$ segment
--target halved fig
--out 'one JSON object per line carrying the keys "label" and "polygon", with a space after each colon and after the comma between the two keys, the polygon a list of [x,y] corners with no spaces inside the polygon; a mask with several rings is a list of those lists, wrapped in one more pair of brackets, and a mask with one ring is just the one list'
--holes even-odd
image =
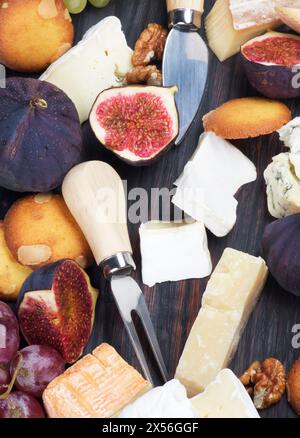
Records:
{"label": "halved fig", "polygon": [[122,159],[134,165],[144,165],[149,164],[174,143],[179,131],[179,122],[175,99],[176,87],[140,86],[127,86],[125,87],[111,88],[100,93],[90,113],[90,124],[96,136],[103,145]]}
{"label": "halved fig", "polygon": [[292,98],[300,96],[300,82],[297,78],[297,71],[299,74],[300,62],[300,37],[295,35],[275,32],[269,32],[251,40],[242,46],[241,52],[246,73],[249,81],[253,87],[263,95],[272,98]]}
{"label": "halved fig", "polygon": [[47,345],[56,349],[67,363],[73,363],[80,357],[88,341],[93,327],[95,306],[97,298],[97,290],[91,286],[89,278],[82,268],[75,262],[71,260],[64,260],[47,265],[33,272],[24,283],[19,296],[18,305],[18,315],[21,331],[28,344]]}

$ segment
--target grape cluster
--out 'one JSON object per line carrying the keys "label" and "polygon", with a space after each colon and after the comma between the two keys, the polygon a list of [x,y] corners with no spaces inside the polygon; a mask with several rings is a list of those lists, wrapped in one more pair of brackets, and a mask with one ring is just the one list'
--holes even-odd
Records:
{"label": "grape cluster", "polygon": [[48,384],[58,376],[64,372],[65,366],[65,362],[59,353],[52,348],[45,345],[30,345],[18,351],[20,343],[19,326],[17,319],[13,312],[8,305],[0,301],[0,419],[5,418],[43,418],[45,415],[41,401],[42,394]]}
{"label": "grape cluster", "polygon": [[[71,14],[76,14],[80,13],[86,8],[87,4],[87,0],[64,0],[65,5]],[[111,0],[88,0],[90,4],[98,8],[102,8],[106,6],[110,1]]]}

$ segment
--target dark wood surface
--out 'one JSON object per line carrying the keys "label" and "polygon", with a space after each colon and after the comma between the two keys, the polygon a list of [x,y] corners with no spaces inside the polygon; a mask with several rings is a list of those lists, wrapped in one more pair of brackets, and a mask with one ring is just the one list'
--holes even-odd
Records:
{"label": "dark wood surface", "polygon": [[[128,180],[128,188],[142,187],[148,190],[158,187],[171,187],[196,147],[199,136],[203,130],[201,121],[202,115],[229,99],[255,94],[247,83],[239,57],[234,57],[222,64],[211,53],[209,78],[201,107],[189,133],[181,146],[172,149],[155,164],[145,168],[135,168],[123,163],[101,148],[92,134],[88,124],[84,125],[86,152],[86,159],[98,159],[106,161],[115,167],[123,179]],[[291,345],[292,335],[291,330],[294,324],[300,324],[300,300],[283,291],[270,276],[261,299],[250,318],[231,367],[238,375],[254,360],[274,356],[282,360],[288,369],[300,355],[300,350],[293,349]],[[130,224],[129,229],[135,257],[138,267],[135,277],[144,290],[170,376],[173,376],[179,358],[190,329],[199,310],[202,296],[207,280],[193,280],[174,283],[165,283],[149,289],[142,285],[140,273],[140,259],[138,229],[139,224]],[[261,238],[265,225],[272,220],[267,211],[263,172],[272,157],[284,150],[275,133],[274,135],[250,141],[240,141],[235,144],[257,165],[258,177],[256,182],[242,188],[237,197],[239,202],[237,223],[232,232],[224,238],[217,238],[209,233],[209,244],[214,266],[218,261],[224,248],[228,246],[256,255],[261,254]],[[82,14],[73,18],[76,28],[76,40],[80,40],[85,30],[105,16],[116,15],[121,19],[129,45],[132,47],[139,34],[150,21],[166,25],[166,12],[164,0],[112,0],[108,7],[101,10],[90,7]],[[97,307],[95,326],[87,351],[104,341],[111,343],[127,360],[138,368],[138,364],[117,310],[107,287],[95,268],[92,275],[93,281],[102,291]],[[263,417],[295,417],[284,396],[281,402],[272,408],[262,412]],[[1,189],[1,217],[9,206],[18,195]],[[294,116],[298,115],[299,109],[296,101],[289,101]],[[206,14],[210,9],[214,0],[206,0]]]}

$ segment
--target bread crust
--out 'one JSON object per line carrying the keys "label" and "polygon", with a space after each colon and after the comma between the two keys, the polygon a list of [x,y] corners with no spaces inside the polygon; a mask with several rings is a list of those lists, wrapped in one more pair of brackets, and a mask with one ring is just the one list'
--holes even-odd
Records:
{"label": "bread crust", "polygon": [[298,416],[299,414],[300,416],[300,357],[294,364],[291,369],[288,376],[287,384],[287,388],[288,400],[290,404]]}

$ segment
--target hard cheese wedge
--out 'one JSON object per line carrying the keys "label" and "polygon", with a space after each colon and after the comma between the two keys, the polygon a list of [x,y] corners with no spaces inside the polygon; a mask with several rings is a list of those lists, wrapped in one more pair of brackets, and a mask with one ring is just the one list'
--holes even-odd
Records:
{"label": "hard cheese wedge", "polygon": [[182,174],[174,184],[178,187],[175,195],[172,200],[174,204],[194,219],[203,222],[206,227],[218,237],[224,236],[230,232],[236,221],[236,212],[238,203],[234,196],[241,186],[255,180],[257,176],[256,170],[254,164],[240,151],[229,142],[211,132],[207,132],[200,137],[199,144],[194,154],[191,159],[187,164]]}
{"label": "hard cheese wedge", "polygon": [[246,42],[270,29],[277,27],[282,23],[278,18],[271,21],[263,22],[259,19],[257,23],[251,27],[239,30],[234,29],[233,19],[229,5],[229,0],[217,0],[207,17],[205,21],[205,25],[207,36],[209,46],[219,59],[221,62],[232,56],[240,51],[240,47]]}
{"label": "hard cheese wedge", "polygon": [[153,221],[141,225],[140,230],[141,251],[142,259],[142,276],[144,284],[149,286],[166,281],[176,281],[193,278],[203,278],[210,275],[212,268],[211,259],[207,244],[207,237],[205,228],[203,224],[199,222],[178,224],[167,222],[157,222]]}
{"label": "hard cheese wedge", "polygon": [[64,91],[71,99],[74,103],[79,114],[81,122],[87,121],[91,108],[99,93],[108,88],[122,85],[125,75],[131,68],[131,61],[132,51],[127,45],[125,37],[121,29],[121,25],[120,20],[116,17],[112,16],[104,19],[88,30],[81,41],[64,55],[52,64],[40,78],[41,79],[52,83]]}
{"label": "hard cheese wedge", "polygon": [[250,397],[245,388],[232,371],[228,369],[220,371],[214,381],[211,382],[203,393],[191,399],[192,404],[200,418],[260,418],[260,417]]}
{"label": "hard cheese wedge", "polygon": [[54,418],[103,418],[115,416],[129,403],[133,401],[152,387],[136,370],[123,360],[119,354],[112,347],[107,344],[102,344],[92,352],[94,353],[85,356],[61,375],[52,381],[45,390],[43,396],[43,401],[49,417]]}
{"label": "hard cheese wedge", "polygon": [[266,280],[268,271],[264,260],[233,249],[227,248],[224,252],[218,264],[209,281],[202,300],[202,306],[192,328],[181,357],[176,372],[176,378],[184,384],[190,396],[194,396],[205,389],[208,384],[216,377],[219,372],[229,364],[236,350],[240,338],[250,315],[260,295]]}
{"label": "hard cheese wedge", "polygon": [[119,418],[196,418],[197,414],[191,402],[187,397],[186,391],[183,385],[175,379],[168,382],[163,386],[155,388],[148,392],[133,403],[124,408],[124,410],[120,413]]}

